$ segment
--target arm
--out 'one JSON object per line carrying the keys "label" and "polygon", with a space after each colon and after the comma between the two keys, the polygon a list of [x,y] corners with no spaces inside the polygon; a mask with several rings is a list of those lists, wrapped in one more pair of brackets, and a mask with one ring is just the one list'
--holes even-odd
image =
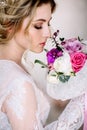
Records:
{"label": "arm", "polygon": [[16,86],[20,88],[16,88],[12,91],[11,92],[6,99],[4,103],[4,107],[3,107],[5,112],[7,115],[10,123],[12,127],[12,130],[34,130],[35,125],[36,121],[36,118],[37,108],[35,95],[32,85],[27,82],[25,83],[21,86],[19,87],[20,86]]}
{"label": "arm", "polygon": [[[59,118],[59,122],[62,122],[60,121],[64,122],[65,127],[66,125],[67,130],[74,130],[74,129],[78,130],[81,126],[83,124],[84,116],[84,95],[82,95],[80,96],[75,98],[70,101],[68,105],[67,105],[65,109]],[[60,128],[59,130],[61,130]]]}
{"label": "arm", "polygon": [[53,123],[45,127],[47,128],[44,129],[49,130],[50,130],[51,127],[51,130],[77,130],[82,126],[84,118],[84,95],[81,96],[76,98],[75,98],[71,100],[70,101],[62,113],[58,118],[58,121],[56,121]]}

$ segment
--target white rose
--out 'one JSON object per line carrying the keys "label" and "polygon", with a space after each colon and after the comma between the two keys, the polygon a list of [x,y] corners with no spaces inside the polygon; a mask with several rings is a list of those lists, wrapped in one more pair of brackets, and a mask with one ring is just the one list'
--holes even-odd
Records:
{"label": "white rose", "polygon": [[62,72],[66,75],[70,75],[70,72],[72,72],[72,67],[70,59],[70,55],[66,52],[65,53],[64,51],[63,56],[60,57],[55,60],[54,65],[53,65],[55,70],[58,72]]}
{"label": "white rose", "polygon": [[[58,80],[57,75],[52,69],[52,72],[51,70],[47,76],[47,81],[54,84],[58,84],[59,82],[59,78]],[[54,75],[55,75],[55,76],[54,77]]]}

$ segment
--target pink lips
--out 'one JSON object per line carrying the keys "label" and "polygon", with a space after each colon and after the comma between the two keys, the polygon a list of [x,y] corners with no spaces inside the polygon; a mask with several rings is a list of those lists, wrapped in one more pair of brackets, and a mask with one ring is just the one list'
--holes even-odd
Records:
{"label": "pink lips", "polygon": [[46,43],[44,42],[39,44],[42,46],[45,46]]}

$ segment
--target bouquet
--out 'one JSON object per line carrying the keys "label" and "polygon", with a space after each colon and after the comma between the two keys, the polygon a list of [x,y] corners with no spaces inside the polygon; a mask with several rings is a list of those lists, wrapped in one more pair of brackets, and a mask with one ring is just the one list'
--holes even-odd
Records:
{"label": "bouquet", "polygon": [[87,59],[86,45],[82,42],[83,40],[78,37],[79,38],[64,39],[66,38],[58,38],[59,30],[55,31],[57,32],[54,32],[53,36],[51,38],[51,42],[52,42],[54,47],[50,50],[45,49],[46,52],[47,64],[46,64],[41,61],[37,59],[36,58],[35,63],[38,63],[42,65],[42,68],[47,67],[48,69],[48,73],[47,78],[48,82],[52,83],[57,84],[60,82],[64,83],[69,81],[69,80],[72,76],[76,76],[76,72],[77,73],[83,68],[85,63]]}

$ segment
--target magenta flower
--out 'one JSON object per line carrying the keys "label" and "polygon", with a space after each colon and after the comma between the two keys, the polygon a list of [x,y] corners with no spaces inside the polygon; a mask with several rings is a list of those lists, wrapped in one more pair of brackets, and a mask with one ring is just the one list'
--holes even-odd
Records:
{"label": "magenta flower", "polygon": [[64,40],[66,41],[61,42],[62,45],[70,54],[76,52],[81,52],[82,48],[83,47],[81,42],[76,38],[71,38],[73,39]]}
{"label": "magenta flower", "polygon": [[48,50],[46,57],[47,55],[47,60],[48,64],[50,64],[54,63],[55,59],[63,55],[63,54],[62,50],[58,50],[57,48],[55,48],[51,49],[49,52]]}

